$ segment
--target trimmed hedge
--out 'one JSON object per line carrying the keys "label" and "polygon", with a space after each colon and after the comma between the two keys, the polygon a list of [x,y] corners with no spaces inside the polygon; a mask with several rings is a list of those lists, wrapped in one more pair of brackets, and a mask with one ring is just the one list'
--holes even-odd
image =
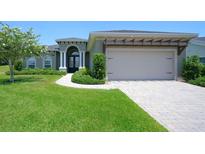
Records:
{"label": "trimmed hedge", "polygon": [[72,76],[72,79],[71,77],[72,82],[82,84],[104,84],[105,82],[105,80],[101,79],[103,80],[96,79],[90,76],[88,72],[89,71],[85,69],[81,69],[81,70],[75,72]]}
{"label": "trimmed hedge", "polygon": [[197,78],[198,79],[188,81],[188,83],[195,85],[196,85],[200,86],[205,87],[205,77],[201,77]]}
{"label": "trimmed hedge", "polygon": [[[62,72],[57,70],[49,69],[22,69],[24,70],[20,71],[15,70],[14,73],[16,75],[65,75],[66,73],[67,72]],[[8,71],[5,73],[8,75],[10,75],[10,72]]]}

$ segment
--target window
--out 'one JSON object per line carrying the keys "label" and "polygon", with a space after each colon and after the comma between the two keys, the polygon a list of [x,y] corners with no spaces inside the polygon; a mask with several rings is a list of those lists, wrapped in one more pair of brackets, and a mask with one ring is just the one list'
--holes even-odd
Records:
{"label": "window", "polygon": [[28,59],[27,62],[27,67],[30,68],[35,68],[36,66],[36,61],[35,57],[32,57]]}
{"label": "window", "polygon": [[200,57],[200,62],[204,64],[205,64],[205,57]]}
{"label": "window", "polygon": [[73,52],[72,54],[75,58],[75,67],[79,67],[79,52]]}
{"label": "window", "polygon": [[73,65],[74,57],[69,57],[69,67],[71,68],[75,67]]}
{"label": "window", "polygon": [[79,67],[79,57],[75,57],[75,67]]}
{"label": "window", "polygon": [[45,56],[44,59],[44,68],[51,68],[52,66],[52,57],[50,56]]}

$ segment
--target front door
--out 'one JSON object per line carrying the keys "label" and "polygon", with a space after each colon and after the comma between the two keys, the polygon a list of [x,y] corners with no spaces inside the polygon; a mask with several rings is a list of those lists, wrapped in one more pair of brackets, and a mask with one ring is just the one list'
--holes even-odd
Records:
{"label": "front door", "polygon": [[72,73],[78,70],[79,66],[79,55],[73,55],[73,54],[69,56],[68,59],[68,72],[71,73]]}

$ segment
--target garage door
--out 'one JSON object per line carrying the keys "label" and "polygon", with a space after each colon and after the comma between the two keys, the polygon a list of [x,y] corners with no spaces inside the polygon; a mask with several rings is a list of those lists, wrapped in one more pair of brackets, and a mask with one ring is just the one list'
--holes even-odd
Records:
{"label": "garage door", "polygon": [[106,51],[106,59],[107,74],[108,80],[168,80],[175,79],[175,58],[174,60],[176,49],[164,48],[165,49],[159,48],[118,48],[114,47],[112,48],[107,48]]}

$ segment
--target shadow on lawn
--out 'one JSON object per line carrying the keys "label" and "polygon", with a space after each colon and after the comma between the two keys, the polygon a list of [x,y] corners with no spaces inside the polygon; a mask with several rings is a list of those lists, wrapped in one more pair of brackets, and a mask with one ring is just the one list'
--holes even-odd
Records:
{"label": "shadow on lawn", "polygon": [[42,78],[37,76],[15,76],[15,80],[14,83],[10,82],[9,79],[10,78],[6,78],[0,79],[0,85],[6,85],[17,83],[33,82],[34,82],[42,80]]}

